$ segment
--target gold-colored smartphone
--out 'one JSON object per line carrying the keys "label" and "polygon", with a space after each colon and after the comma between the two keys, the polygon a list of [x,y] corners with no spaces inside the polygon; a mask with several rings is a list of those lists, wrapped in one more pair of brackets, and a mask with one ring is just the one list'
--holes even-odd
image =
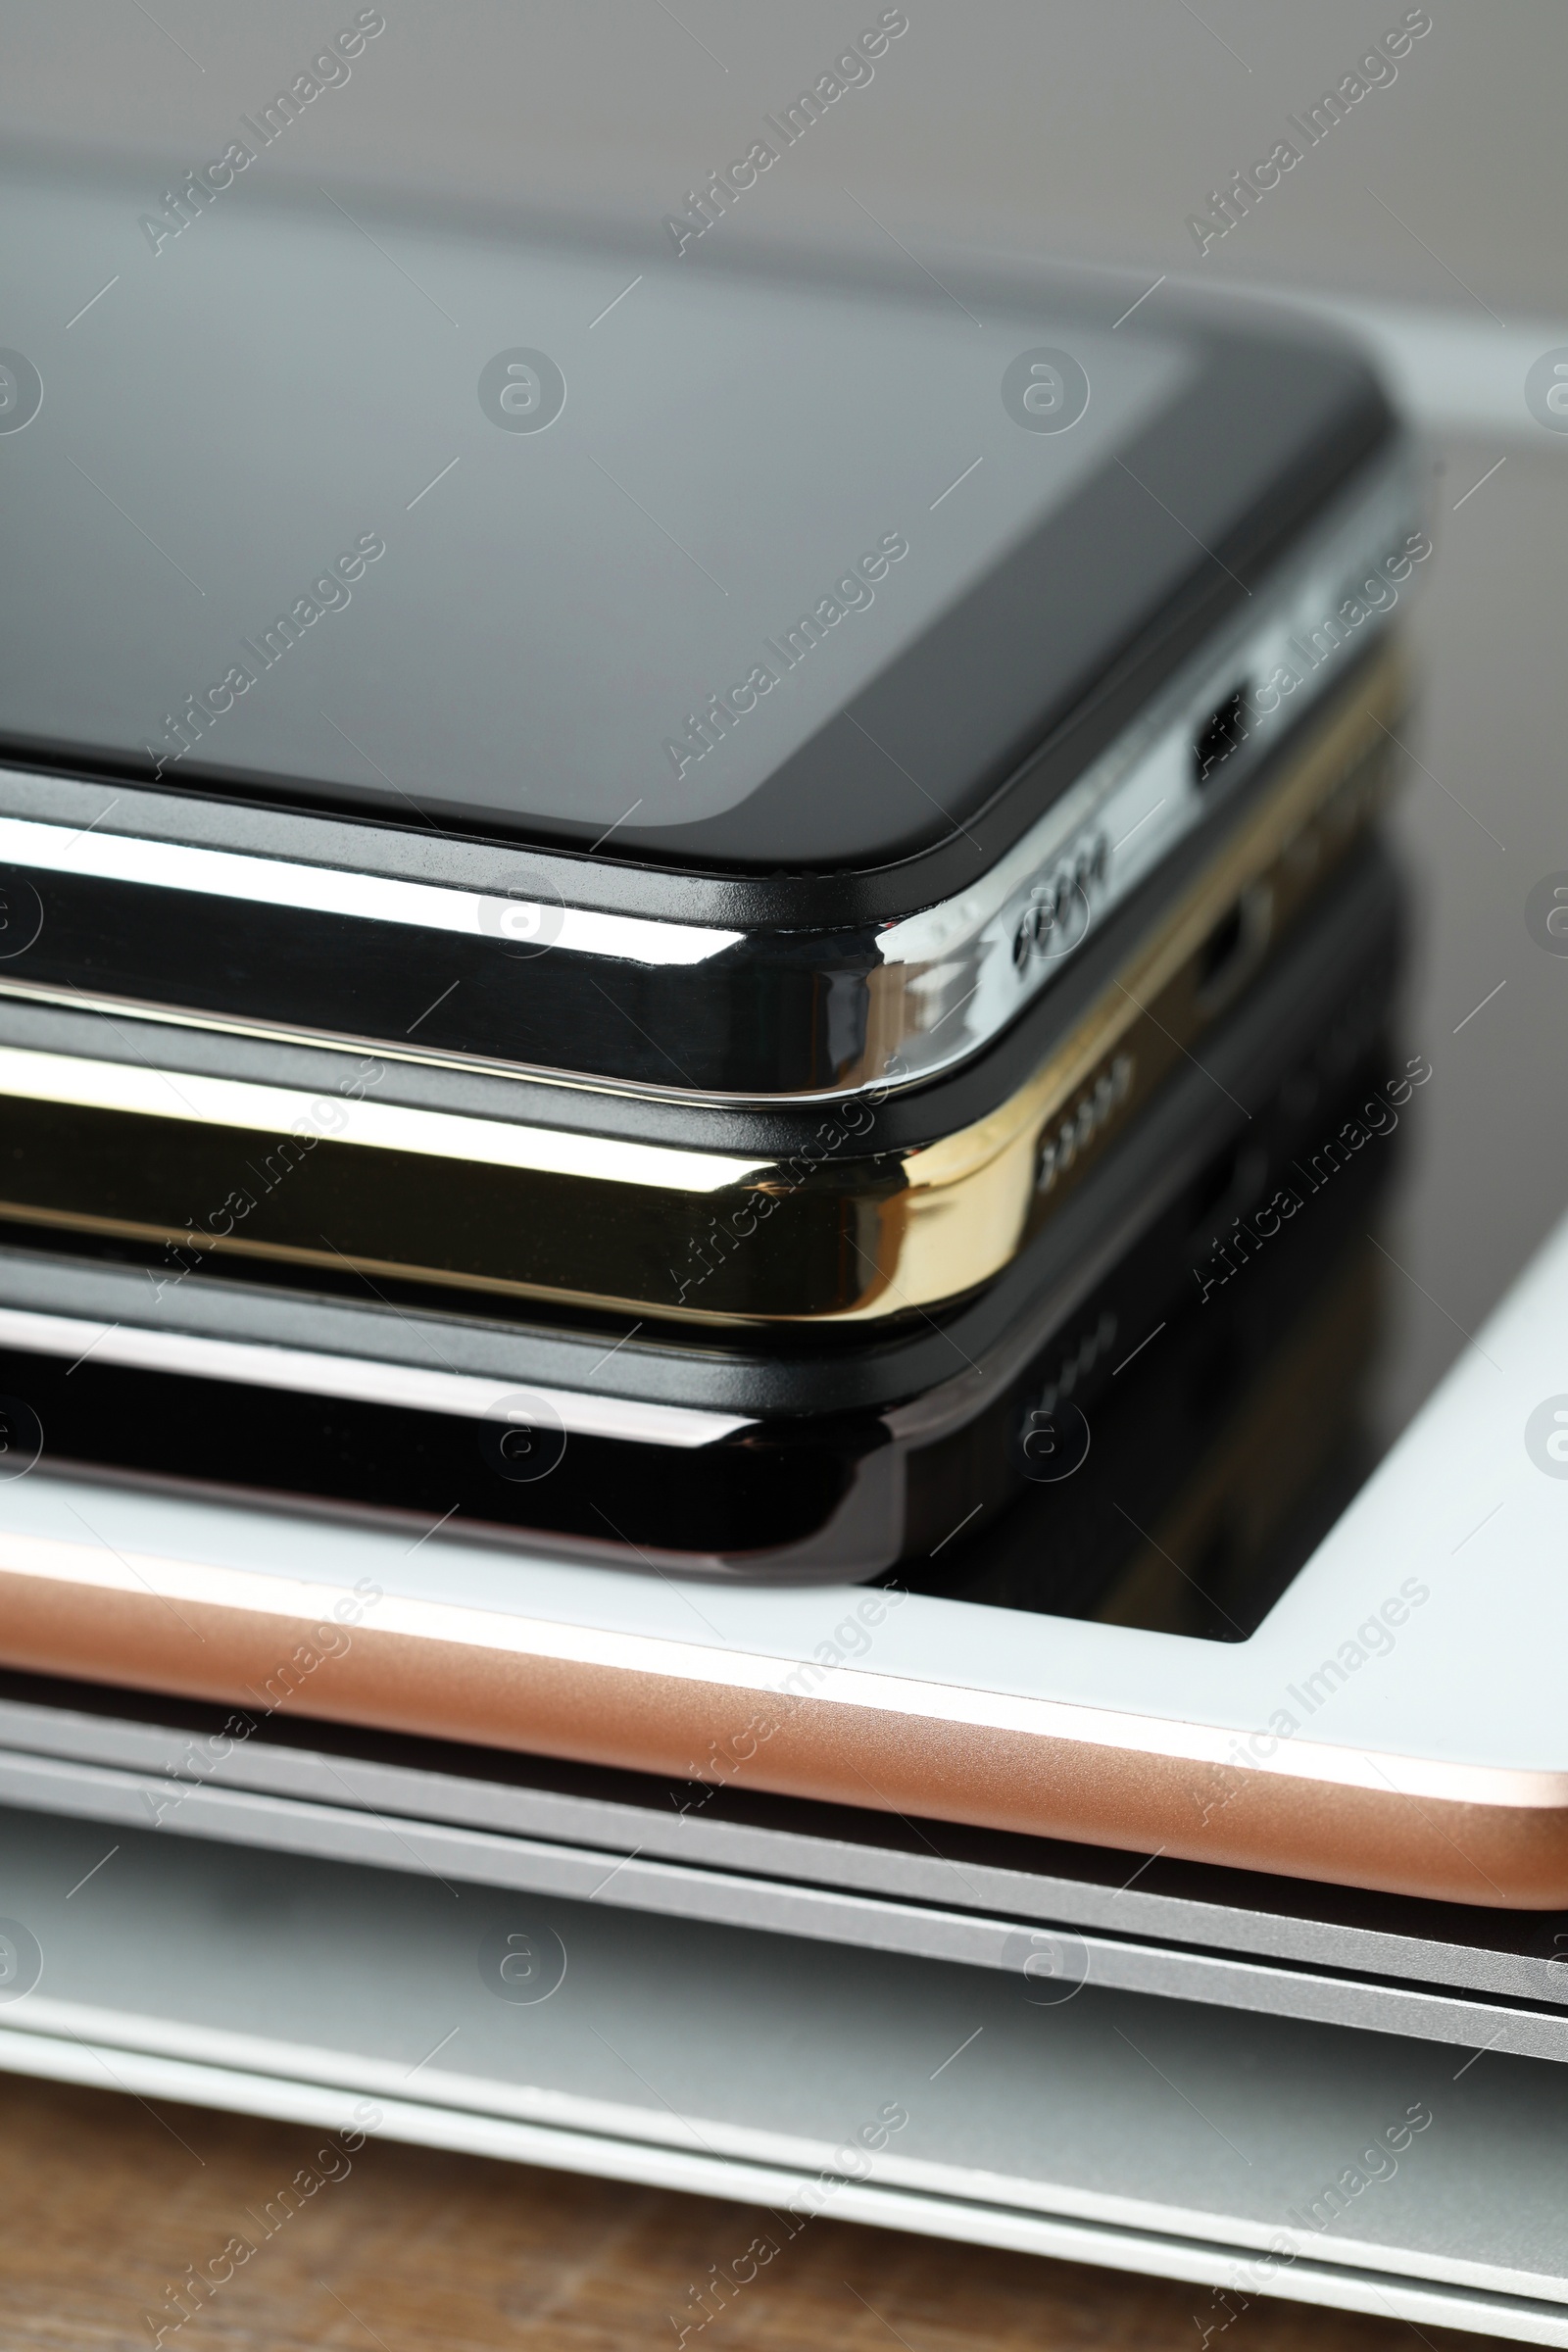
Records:
{"label": "gold-colored smartphone", "polygon": [[1386,646],[1276,751],[1226,819],[1174,856],[991,1052],[945,1081],[788,1110],[685,1106],[487,1075],[431,1061],[240,1039],[199,1024],[131,1020],[0,999],[0,1218],[150,1247],[155,1275],[178,1274],[205,1253],[311,1274],[437,1286],[500,1303],[544,1300],[700,1324],[868,1323],[933,1309],[995,1278],[1061,1205],[1277,950],[1386,797],[1406,687],[1397,649]]}

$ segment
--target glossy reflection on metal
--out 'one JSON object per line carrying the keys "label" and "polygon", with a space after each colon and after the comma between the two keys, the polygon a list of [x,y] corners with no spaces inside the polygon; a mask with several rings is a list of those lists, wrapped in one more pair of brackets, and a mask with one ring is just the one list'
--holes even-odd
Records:
{"label": "glossy reflection on metal", "polygon": [[[1267,1765],[1235,1763],[1236,1734],[1211,1726],[840,1667],[831,1674],[731,1649],[380,1594],[373,1600],[192,1559],[110,1553],[106,1546],[0,1532],[1,1653],[10,1666],[249,1707],[283,1683],[277,1711],[847,1804],[1483,1906],[1549,1910],[1568,1903],[1568,1773],[1366,1754],[1306,1740],[1286,1740]],[[1195,1763],[1215,1799],[1200,1819],[1191,1797]],[[334,1622],[349,1608],[352,1639]]]}
{"label": "glossy reflection on metal", "polygon": [[965,1295],[1004,1267],[1255,972],[1374,813],[1390,783],[1404,679],[1397,655],[1390,652],[1310,727],[1296,758],[1045,1063],[992,1114],[920,1149],[875,1153],[873,1108],[853,1102],[822,1127],[820,1157],[763,1161],[406,1106],[124,1062],[0,1048],[0,1083],[10,1149],[0,1176],[0,1213],[35,1224],[174,1248],[724,1325],[801,1319],[882,1320]]}
{"label": "glossy reflection on metal", "polygon": [[[1408,576],[1423,484],[1405,440],[1332,502],[1233,625],[1205,638],[1015,843],[956,893],[892,916],[807,929],[790,920],[694,923],[603,904],[608,869],[596,862],[438,839],[432,843],[276,808],[245,808],[0,765],[0,859],[64,914],[78,949],[57,955],[52,921],[36,955],[0,964],[0,993],[305,1041],[397,1053],[406,1034],[400,1015],[390,1041],[362,1028],[367,989],[342,986],[345,973],[424,976],[419,1044],[455,1062],[672,1100],[801,1102],[926,1082],[980,1054],[1065,970],[1085,936],[1058,916],[1075,898],[1100,922],[1204,820],[1208,800],[1191,754],[1207,716],[1249,681],[1269,680],[1282,662],[1298,681],[1288,699],[1255,706],[1226,767],[1227,788],[1262,762],[1305,709],[1327,700],[1391,620],[1368,612],[1351,635],[1323,622],[1342,603],[1346,581],[1393,562]],[[530,958],[549,948],[553,976],[568,980],[556,1025],[498,1012],[459,1012],[488,992],[470,983],[520,947]],[[278,973],[315,960],[316,1017],[286,1018]],[[451,991],[453,951],[470,984]],[[235,967],[215,978],[214,953]],[[167,963],[153,942],[180,949]]]}

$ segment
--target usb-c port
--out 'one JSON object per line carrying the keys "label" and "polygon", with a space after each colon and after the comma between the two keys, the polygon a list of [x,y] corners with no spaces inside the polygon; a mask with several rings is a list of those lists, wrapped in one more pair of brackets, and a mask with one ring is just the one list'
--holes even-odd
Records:
{"label": "usb-c port", "polygon": [[1248,738],[1246,685],[1240,685],[1212,710],[1195,735],[1193,749],[1195,780],[1200,789],[1206,787],[1214,771]]}
{"label": "usb-c port", "polygon": [[1274,895],[1266,880],[1250,884],[1212,928],[1200,953],[1197,970],[1196,1004],[1209,1017],[1238,994],[1260,965],[1273,930]]}

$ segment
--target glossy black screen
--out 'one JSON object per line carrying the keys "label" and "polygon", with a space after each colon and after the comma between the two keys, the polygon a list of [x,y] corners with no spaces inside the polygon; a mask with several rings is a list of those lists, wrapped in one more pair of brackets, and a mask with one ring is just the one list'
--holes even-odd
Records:
{"label": "glossy black screen", "polygon": [[1345,380],[1249,345],[1222,370],[1202,338],[1114,318],[1108,301],[948,290],[908,270],[895,286],[734,273],[698,256],[637,256],[272,190],[261,145],[248,165],[185,189],[34,174],[10,185],[0,386],[0,510],[8,554],[0,746],[146,782],[299,801],[669,861],[806,866],[875,862],[952,834],[1141,625],[1211,560],[1203,554],[1277,483],[1286,451],[1320,428]]}

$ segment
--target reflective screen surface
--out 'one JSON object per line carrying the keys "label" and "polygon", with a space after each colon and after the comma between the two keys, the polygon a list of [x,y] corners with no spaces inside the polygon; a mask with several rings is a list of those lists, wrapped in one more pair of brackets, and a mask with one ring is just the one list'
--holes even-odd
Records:
{"label": "reflective screen surface", "polygon": [[[1420,680],[1403,789],[1388,827],[1410,890],[1412,937],[1389,1077],[1415,1061],[1432,1075],[1334,1177],[1334,1188],[1359,1186],[1366,1213],[1317,1250],[1289,1228],[1228,1253],[1235,1267],[1185,1325],[1120,1335],[1126,1348],[1146,1345],[1094,1423],[1083,1470],[1029,1496],[1008,1527],[977,1542],[927,1588],[1006,1606],[1083,1613],[1169,1632],[1233,1641],[1250,1634],[1358,1488],[1568,1208],[1568,917],[1551,926],[1552,906],[1568,905],[1568,809],[1556,688],[1568,565],[1568,467],[1553,450],[1509,449],[1506,465],[1473,497],[1497,449],[1463,443],[1436,452],[1430,498],[1438,552],[1411,625]],[[1068,1549],[1091,1564],[1075,1589],[1058,1566]],[[1305,1279],[1293,1296],[1280,1265],[1290,1250]],[[1141,1478],[1149,1508],[1126,1512]]]}
{"label": "reflective screen surface", "polygon": [[145,188],[77,174],[9,185],[4,339],[25,350],[0,411],[0,521],[9,551],[0,737],[115,754],[142,774],[294,778],[363,797],[402,822],[491,810],[498,821],[562,820],[594,836],[632,817],[632,834],[691,824],[735,808],[984,572],[1170,402],[1193,368],[1178,335],[993,312],[983,322],[934,284],[892,296],[718,273],[690,261],[474,234],[344,207],[318,190],[282,203],[241,177],[180,216],[148,211]]}
{"label": "reflective screen surface", "polygon": [[[10,337],[39,354],[44,397],[15,430],[30,387],[0,351],[0,499],[10,555],[0,733],[178,762],[167,720],[237,661],[256,673],[201,733],[208,768],[276,769],[440,809],[444,795],[606,827],[678,825],[738,805],[850,693],[1182,387],[1192,360],[1152,312],[1111,340],[1073,327],[1094,395],[1065,431],[1023,430],[995,395],[1006,359],[1046,335],[1037,318],[974,321],[957,302],[932,305],[733,283],[717,333],[711,291],[672,264],[621,279],[601,249],[534,262],[520,283],[503,245],[456,245],[403,224],[387,243],[325,200],[292,205],[283,241],[235,194],[155,252],[123,189],[90,181],[12,206]],[[1430,482],[1437,551],[1411,603],[1420,679],[1403,797],[1390,824],[1412,890],[1413,943],[1389,1077],[1415,1059],[1431,1074],[1363,1156],[1386,1167],[1307,1311],[1295,1306],[1205,1387],[1177,1329],[1125,1333],[1140,1354],[1095,1457],[1184,1420],[1167,1484],[1088,1604],[1121,1620],[1237,1639],[1461,1350],[1568,1204],[1568,923],[1550,920],[1568,902],[1568,816],[1557,717],[1568,463],[1543,442],[1447,449]],[[686,718],[828,600],[837,603],[770,694],[686,767],[667,749]],[[1073,394],[1068,374],[1046,361],[1016,391],[1037,419]],[[1284,1243],[1240,1267],[1212,1303],[1261,1292]],[[986,1574],[974,1534],[943,1569],[950,1591]],[[1008,1605],[1064,1605],[1049,1577],[1026,1592],[1014,1567]]]}

